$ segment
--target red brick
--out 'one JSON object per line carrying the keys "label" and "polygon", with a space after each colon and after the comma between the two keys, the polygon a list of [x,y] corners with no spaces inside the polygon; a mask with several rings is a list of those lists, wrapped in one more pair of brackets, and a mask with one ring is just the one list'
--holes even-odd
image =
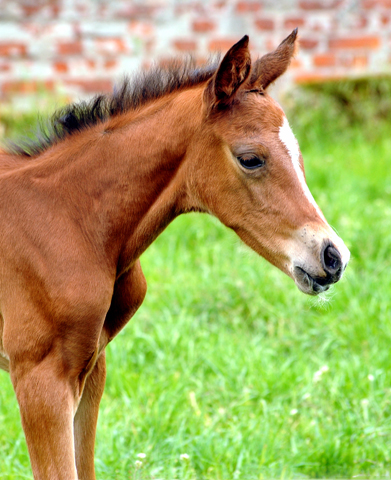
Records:
{"label": "red brick", "polygon": [[107,69],[112,69],[117,67],[118,66],[118,62],[117,61],[113,59],[109,59],[104,62],[104,68]]}
{"label": "red brick", "polygon": [[153,20],[147,21],[137,21],[133,20],[128,23],[128,28],[127,28],[133,35],[137,35],[147,39],[152,36],[153,36],[155,28],[155,26],[152,21]]}
{"label": "red brick", "polygon": [[359,18],[358,16],[354,25],[354,28],[364,28],[368,26],[368,19],[366,15],[360,15]]}
{"label": "red brick", "polygon": [[192,25],[192,31],[198,33],[202,33],[209,32],[214,30],[216,26],[215,23],[209,20],[195,20]]}
{"label": "red brick", "polygon": [[310,50],[313,49],[318,46],[319,41],[318,40],[305,38],[300,37],[299,42],[299,47],[306,50]]}
{"label": "red brick", "polygon": [[98,16],[101,18],[107,18],[108,10],[108,6],[104,4],[100,4],[98,10]]}
{"label": "red brick", "polygon": [[239,13],[258,12],[261,8],[262,7],[261,3],[257,0],[253,1],[238,1],[236,5],[236,11]]}
{"label": "red brick", "polygon": [[52,14],[53,18],[57,18],[59,16],[60,10],[60,6],[57,2],[53,2],[50,6],[52,11]]}
{"label": "red brick", "polygon": [[11,70],[11,64],[7,63],[0,63],[0,72],[7,72]]}
{"label": "red brick", "polygon": [[156,6],[152,5],[151,6],[138,4],[134,5],[135,2],[132,2],[133,4],[131,8],[130,18],[154,18],[154,14],[156,10]]}
{"label": "red brick", "polygon": [[209,44],[209,50],[212,51],[218,51],[223,52],[227,51],[238,41],[237,38],[230,39],[226,38],[228,39],[216,39],[212,40]]}
{"label": "red brick", "polygon": [[270,31],[274,29],[275,25],[274,21],[272,19],[262,18],[263,19],[258,19],[255,21],[255,25],[258,30],[266,31]]}
{"label": "red brick", "polygon": [[[132,20],[132,21],[140,19],[149,19],[154,18],[154,14],[157,7],[153,5],[150,6],[146,5],[142,5],[141,2],[129,1],[125,2],[112,2],[116,7],[114,11],[115,15],[115,18],[123,20],[126,19]],[[110,2],[105,2],[108,4]]]}
{"label": "red brick", "polygon": [[3,93],[9,94],[22,93],[34,93],[37,91],[37,87],[35,83],[36,82],[14,81],[4,81],[6,82],[2,82],[2,89]]}
{"label": "red brick", "polygon": [[99,79],[91,80],[83,79],[75,80],[71,79],[66,83],[77,86],[81,88],[83,92],[90,93],[94,93],[103,92],[107,93],[112,91],[112,81],[107,79]]}
{"label": "red brick", "polygon": [[358,68],[364,68],[368,66],[368,57],[366,56],[354,56],[352,66]]}
{"label": "red brick", "polygon": [[85,4],[79,3],[75,5],[75,8],[77,16],[82,18],[86,16],[88,12],[88,6]]}
{"label": "red brick", "polygon": [[53,80],[45,80],[44,82],[40,81],[37,82],[37,86],[40,88],[44,87],[45,89],[46,90],[53,91],[55,87],[55,81]]}
{"label": "red brick", "polygon": [[303,65],[301,60],[297,58],[293,58],[290,64],[290,68],[297,69],[297,68],[301,68]]}
{"label": "red brick", "polygon": [[194,40],[182,39],[178,39],[173,41],[173,44],[176,50],[184,52],[193,51],[195,51],[197,46],[195,41]]}
{"label": "red brick", "polygon": [[45,31],[45,29],[42,25],[38,25],[36,22],[29,20],[31,21],[24,21],[20,23],[20,27],[26,32],[30,34],[35,36],[38,35],[44,31]]}
{"label": "red brick", "polygon": [[322,1],[304,0],[299,2],[299,5],[301,9],[306,10],[318,10],[333,9],[337,7],[341,4],[341,0],[337,0],[329,2]]}
{"label": "red brick", "polygon": [[297,27],[302,27],[305,23],[304,18],[302,17],[289,17],[291,18],[286,18],[284,22],[284,27],[288,29],[293,29]]}
{"label": "red brick", "polygon": [[340,64],[344,66],[345,67],[353,68],[357,68],[361,69],[367,67],[368,63],[368,58],[365,56],[348,56],[350,57],[345,57],[341,59]]}
{"label": "red brick", "polygon": [[361,4],[362,8],[367,9],[372,9],[377,7],[390,8],[391,8],[391,0],[365,0],[361,2]]}
{"label": "red brick", "polygon": [[62,61],[55,61],[53,65],[54,71],[58,73],[67,73],[69,69],[67,63]]}
{"label": "red brick", "polygon": [[323,75],[319,73],[302,73],[295,75],[294,78],[297,83],[317,83],[323,80]]}
{"label": "red brick", "polygon": [[319,73],[301,73],[294,75],[294,79],[296,83],[306,84],[311,83],[323,83],[324,81],[331,80],[336,80],[342,78],[341,76],[335,75],[331,75],[326,73],[324,74],[317,72]]}
{"label": "red brick", "polygon": [[86,64],[90,69],[94,69],[96,65],[96,61],[91,59],[86,59]]}
{"label": "red brick", "polygon": [[2,87],[2,92],[10,94],[14,93],[28,94],[35,93],[39,90],[43,88],[46,90],[53,91],[54,89],[54,80],[47,80],[43,82],[35,81],[9,81],[3,82]]}
{"label": "red brick", "polygon": [[30,4],[23,4],[25,5],[21,5],[22,10],[25,17],[27,17],[32,16],[36,14],[41,10],[42,6],[38,4],[34,5]]}
{"label": "red brick", "polygon": [[381,43],[379,37],[375,36],[363,36],[359,37],[353,37],[335,38],[330,40],[329,43],[330,48],[341,49],[375,49],[379,48]]}
{"label": "red brick", "polygon": [[115,38],[97,38],[95,41],[96,48],[99,53],[103,55],[116,55],[120,53],[124,53],[127,52],[127,47],[125,41],[121,38],[113,37]]}
{"label": "red brick", "polygon": [[314,55],[313,60],[314,65],[317,67],[326,67],[335,66],[336,62],[336,58],[334,54],[327,53],[325,54]]}
{"label": "red brick", "polygon": [[69,42],[60,42],[58,45],[58,53],[61,55],[76,55],[81,54],[83,49],[82,47],[82,43],[79,41],[71,41]]}
{"label": "red brick", "polygon": [[18,42],[1,42],[0,45],[0,56],[6,57],[9,56],[25,56],[27,52],[27,48],[25,44]]}

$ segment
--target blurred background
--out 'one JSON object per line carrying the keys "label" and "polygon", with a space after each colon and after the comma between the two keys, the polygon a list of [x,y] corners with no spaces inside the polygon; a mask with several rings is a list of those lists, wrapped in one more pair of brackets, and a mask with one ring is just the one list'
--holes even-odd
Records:
{"label": "blurred background", "polygon": [[[273,85],[272,93],[282,103],[299,142],[305,162],[307,183],[325,216],[350,248],[352,257],[342,281],[325,298],[315,299],[302,295],[291,280],[241,244],[235,235],[210,216],[190,214],[177,218],[140,258],[149,285],[146,300],[129,324],[107,348],[108,375],[99,418],[96,453],[98,479],[260,480],[266,478],[391,478],[391,0],[127,0],[0,1],[0,142],[34,133],[38,114],[45,118],[57,106],[104,91],[108,93],[123,75],[189,52],[202,62],[217,50],[225,51],[245,34],[249,34],[254,57],[274,49],[294,28],[298,27],[302,45],[288,72]],[[0,479],[32,478],[16,400],[7,374],[0,371]]]}
{"label": "blurred background", "polygon": [[163,62],[174,55],[190,53],[203,62],[215,51],[225,51],[245,34],[249,34],[254,55],[263,54],[275,48],[294,28],[298,27],[301,40],[300,51],[283,83],[305,83],[331,79],[391,73],[391,0],[158,0],[0,0],[0,100],[15,102],[18,108],[29,108],[28,97],[40,91],[51,92],[73,98],[111,90],[114,82],[123,75],[148,66],[153,62]]}

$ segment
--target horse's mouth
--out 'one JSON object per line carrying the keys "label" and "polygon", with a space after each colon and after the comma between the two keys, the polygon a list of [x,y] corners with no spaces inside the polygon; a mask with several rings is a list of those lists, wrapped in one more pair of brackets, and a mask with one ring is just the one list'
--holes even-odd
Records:
{"label": "horse's mouth", "polygon": [[317,295],[328,290],[331,284],[335,282],[332,280],[328,274],[324,277],[313,277],[301,267],[296,266],[294,269],[294,279],[296,284],[301,291],[307,294],[312,295]]}

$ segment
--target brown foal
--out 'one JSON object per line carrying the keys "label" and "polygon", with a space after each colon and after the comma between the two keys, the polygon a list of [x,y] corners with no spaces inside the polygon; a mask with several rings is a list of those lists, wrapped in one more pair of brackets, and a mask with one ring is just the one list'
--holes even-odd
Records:
{"label": "brown foal", "polygon": [[251,64],[247,35],[232,47],[219,64],[196,68],[184,62],[141,75],[108,96],[100,96],[88,103],[71,105],[53,117],[50,130],[34,143],[25,143],[0,154],[0,310],[0,367],[9,371],[16,394],[35,480],[94,480],[94,444],[99,405],[105,382],[105,347],[121,330],[143,302],[147,286],[138,260],[141,254],[177,215],[191,211],[208,212],[237,233],[245,243],[292,278],[303,292],[317,295],[339,280],[349,259],[349,252],[342,241],[329,226],[306,186],[302,159],[298,145],[281,108],[267,93],[267,87],[287,69],[295,49],[296,35],[295,30],[276,50]]}

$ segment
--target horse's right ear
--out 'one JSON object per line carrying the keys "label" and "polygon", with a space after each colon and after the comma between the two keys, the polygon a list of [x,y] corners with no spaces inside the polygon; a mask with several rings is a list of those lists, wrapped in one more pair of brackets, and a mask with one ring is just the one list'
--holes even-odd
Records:
{"label": "horse's right ear", "polygon": [[248,46],[249,38],[246,34],[241,40],[231,47],[224,57],[220,64],[216,73],[209,83],[205,91],[205,100],[210,110],[216,107],[221,107],[228,106],[232,101],[239,88],[248,78],[251,68],[251,58]]}

